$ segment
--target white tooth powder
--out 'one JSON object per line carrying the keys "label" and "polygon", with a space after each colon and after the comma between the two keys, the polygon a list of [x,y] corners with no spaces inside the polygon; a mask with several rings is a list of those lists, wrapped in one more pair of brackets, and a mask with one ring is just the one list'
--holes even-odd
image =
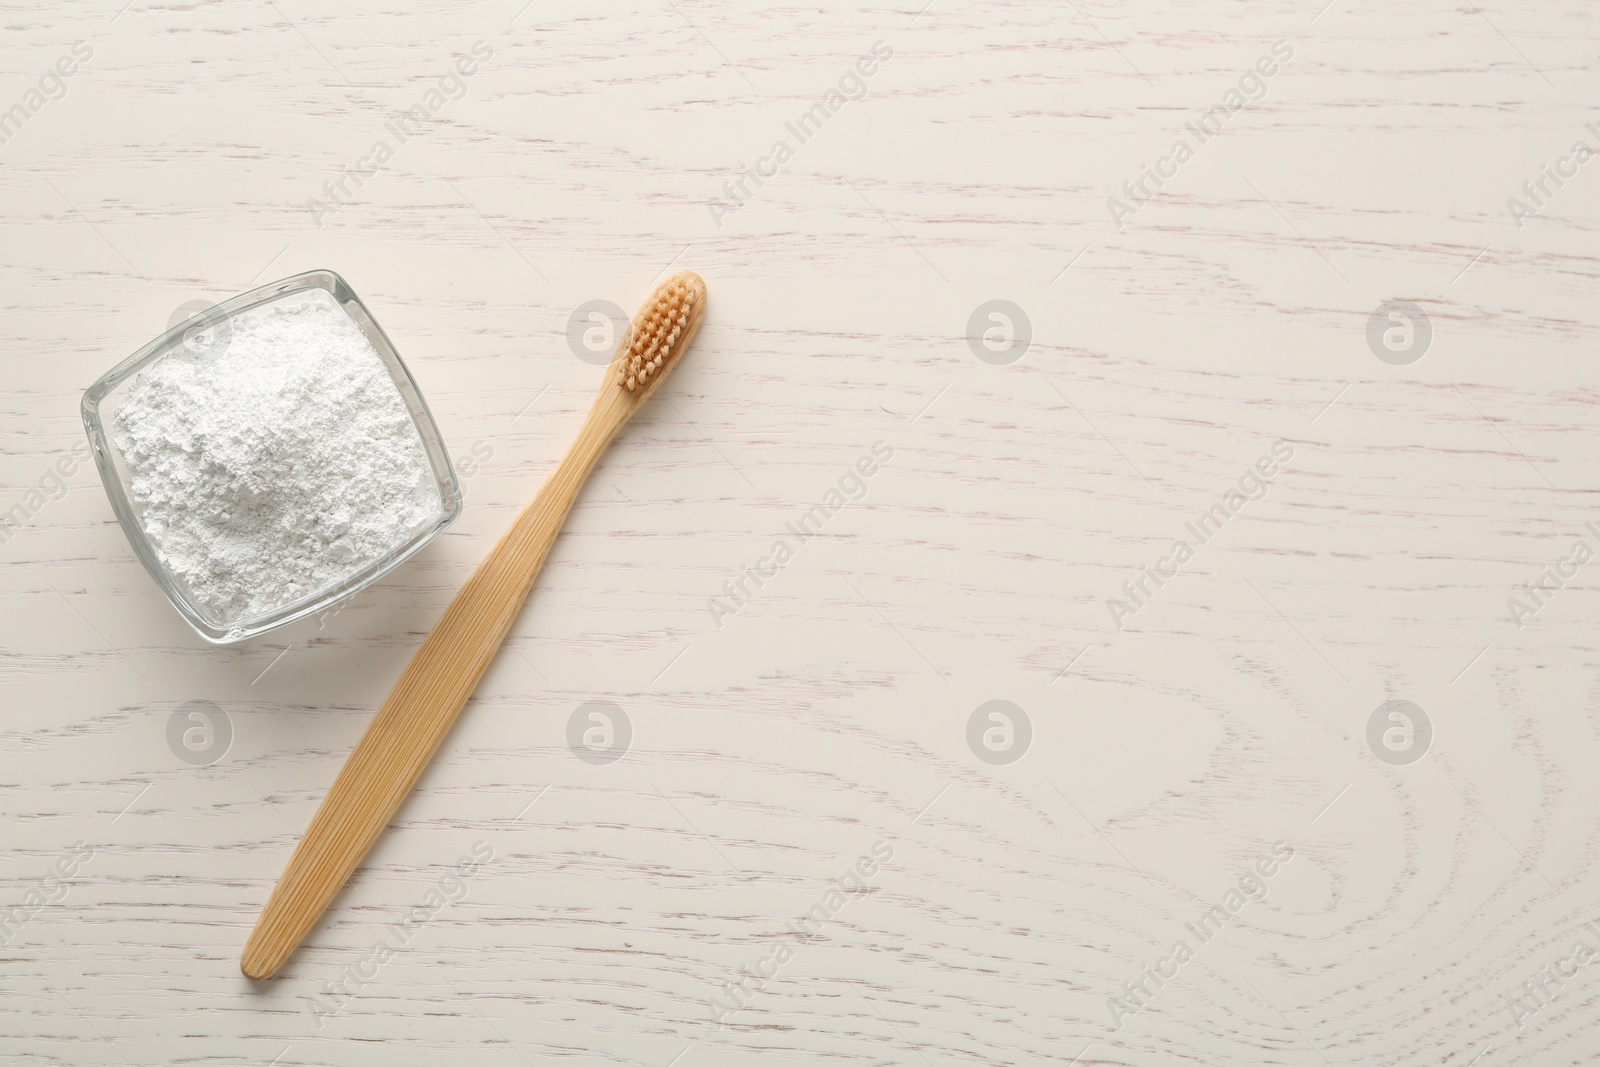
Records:
{"label": "white tooth powder", "polygon": [[307,301],[232,320],[232,333],[212,359],[179,352],[158,361],[141,374],[114,417],[114,440],[129,469],[133,501],[150,540],[166,566],[191,589],[197,608],[227,622],[253,618],[330,587],[406,542],[419,526],[440,517],[441,500],[423,441],[387,368],[360,328],[336,304]]}

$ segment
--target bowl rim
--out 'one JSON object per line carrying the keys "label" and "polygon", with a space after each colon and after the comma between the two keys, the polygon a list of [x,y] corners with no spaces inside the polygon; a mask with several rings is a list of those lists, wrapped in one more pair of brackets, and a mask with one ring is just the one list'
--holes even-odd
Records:
{"label": "bowl rim", "polygon": [[[370,309],[341,275],[329,269],[314,269],[262,285],[221,302],[168,329],[98,378],[83,394],[80,411],[98,472],[113,510],[140,563],[184,620],[210,645],[236,644],[328,609],[378,581],[412,557],[456,521],[462,510],[462,491],[442,434],[415,378]],[[441,498],[441,516],[432,526],[423,528],[397,548],[336,585],[244,622],[220,626],[206,619],[184,593],[150,542],[115,464],[112,442],[100,407],[129,379],[166,355],[187,332],[208,327],[277,298],[308,290],[324,290],[366,335],[392,377],[423,443]],[[360,309],[360,317],[351,313],[351,306]]]}

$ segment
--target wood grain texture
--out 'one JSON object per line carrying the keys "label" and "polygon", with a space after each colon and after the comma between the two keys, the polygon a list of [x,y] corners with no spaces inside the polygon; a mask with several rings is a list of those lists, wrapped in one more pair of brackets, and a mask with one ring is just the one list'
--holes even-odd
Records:
{"label": "wood grain texture", "polygon": [[[1595,343],[1599,163],[1587,161],[1519,225],[1507,202],[1595,133],[1597,14],[1592,4],[975,3],[833,9],[711,4],[258,5],[50,5],[24,0],[6,12],[0,114],[81,40],[93,54],[0,148],[5,240],[0,246],[0,514],[23,508],[0,553],[5,842],[0,903],[28,914],[0,952],[0,1060],[32,1064],[786,1064],[1577,1065],[1595,1057],[1600,969],[1580,968],[1539,1012],[1514,1020],[1507,1001],[1600,923],[1595,563],[1579,567],[1519,628],[1506,603],[1600,521]],[[466,513],[445,538],[341,611],[237,648],[208,649],[188,632],[135,562],[88,467],[70,465],[81,389],[166,326],[174,308],[313,267],[334,267],[360,292],[416,375],[466,480]],[[555,464],[589,405],[596,371],[568,346],[569,317],[592,299],[624,304],[672,269],[695,269],[717,293],[692,359],[614,443],[469,709],[311,943],[261,990],[237,974],[237,947],[330,781],[428,628]],[[1280,841],[1295,857],[1120,1030],[1107,1006]],[[1281,439],[1293,458],[1119,629],[1106,607]],[[1119,228],[1107,208],[1281,40],[1294,55]],[[880,40],[894,53],[734,213],[710,208]],[[1370,715],[1390,698],[1416,702],[1435,731],[1427,756],[1405,767],[1379,761],[1365,738]],[[1434,331],[1421,361],[1390,366],[1368,348],[1368,319],[1391,298],[1420,304]],[[1001,698],[1027,711],[1034,736],[1022,760],[991,766],[966,741],[973,709]],[[632,721],[626,757],[596,766],[569,749],[568,724],[587,701],[614,701]],[[1026,310],[1032,345],[1009,366],[974,357],[968,318],[994,298]],[[227,753],[196,767],[168,747],[169,721],[192,701],[212,701],[232,725]],[[814,934],[789,929],[880,841],[893,855]],[[875,471],[813,538],[786,533],[866,456]],[[720,1026],[707,1003],[783,945],[792,956]],[[793,555],[729,616],[712,603],[787,537]],[[329,214],[307,207],[386,139],[393,155]],[[492,51],[457,91],[439,81],[481,39]],[[475,848],[493,854],[460,892],[444,881]],[[403,143],[386,125],[420,103],[430,115]]]}

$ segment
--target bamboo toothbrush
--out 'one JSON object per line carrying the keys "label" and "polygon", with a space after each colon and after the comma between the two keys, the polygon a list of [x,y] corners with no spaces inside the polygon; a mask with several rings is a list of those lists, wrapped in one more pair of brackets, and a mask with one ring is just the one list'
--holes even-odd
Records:
{"label": "bamboo toothbrush", "polygon": [[679,361],[701,323],[706,305],[706,288],[699,275],[683,271],[663,281],[633,319],[629,335],[622,340],[586,420],[573,444],[535,497],[456,596],[411,661],[335,780],[264,908],[241,956],[241,970],[252,979],[273,975],[302,940],[390,820],[473,691],[516,618],[584,482],[612,439]]}

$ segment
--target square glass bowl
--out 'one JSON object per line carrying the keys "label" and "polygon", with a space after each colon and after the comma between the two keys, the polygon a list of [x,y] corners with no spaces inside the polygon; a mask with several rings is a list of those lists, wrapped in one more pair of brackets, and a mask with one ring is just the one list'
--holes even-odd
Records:
{"label": "square glass bowl", "polygon": [[[463,497],[438,428],[410,373],[371,313],[340,275],[319,269],[274,282],[227,300],[175,326],[110,371],[86,391],[80,408],[98,470],[114,511],[138,558],[184,619],[210,644],[234,644],[326,609],[386,575],[446,530],[460,514]],[[438,492],[439,510],[431,520],[418,525],[401,545],[335,584],[266,613],[250,617],[222,618],[203,606],[186,583],[163,563],[143,524],[131,490],[131,474],[111,435],[114,417],[141,372],[164,358],[205,358],[206,347],[227,341],[234,321],[268,311],[274,305],[309,301],[334,303],[356,323],[382,359],[421,437]]]}

